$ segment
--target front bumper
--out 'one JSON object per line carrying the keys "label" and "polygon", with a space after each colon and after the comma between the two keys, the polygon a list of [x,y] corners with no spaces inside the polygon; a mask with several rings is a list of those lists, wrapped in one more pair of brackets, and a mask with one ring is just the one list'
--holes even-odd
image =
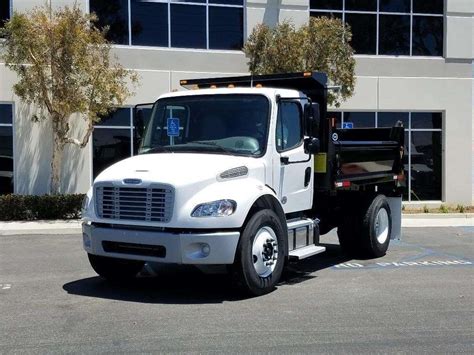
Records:
{"label": "front bumper", "polygon": [[83,246],[88,253],[96,255],[119,258],[167,263],[188,264],[233,264],[240,235],[240,232],[190,233],[174,233],[100,227],[84,223],[82,227],[83,233]]}

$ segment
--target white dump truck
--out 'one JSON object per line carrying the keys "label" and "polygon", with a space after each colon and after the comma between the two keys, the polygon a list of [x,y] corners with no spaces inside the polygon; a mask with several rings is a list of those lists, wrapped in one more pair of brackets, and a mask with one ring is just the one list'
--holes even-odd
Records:
{"label": "white dump truck", "polygon": [[200,265],[226,265],[239,286],[250,294],[260,295],[273,290],[289,261],[310,257],[326,251],[319,241],[321,235],[336,227],[343,252],[378,258],[386,253],[390,240],[400,236],[401,212],[401,196],[404,183],[403,168],[404,128],[399,124],[392,128],[342,129],[327,114],[327,77],[324,73],[307,72],[290,74],[182,80],[180,84],[190,90],[163,94],[153,105],[147,118],[139,105],[136,109],[136,130],[141,136],[139,154],[110,166],[96,178],[83,203],[83,244],[93,269],[107,280],[123,280],[136,276],[146,262]]}

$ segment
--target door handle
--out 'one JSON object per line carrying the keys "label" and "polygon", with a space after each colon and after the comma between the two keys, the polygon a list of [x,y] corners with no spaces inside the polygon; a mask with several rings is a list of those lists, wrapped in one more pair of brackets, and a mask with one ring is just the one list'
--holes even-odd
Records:
{"label": "door handle", "polygon": [[311,167],[307,167],[305,170],[304,183],[304,187],[307,187],[309,184],[311,180],[311,175],[312,171]]}

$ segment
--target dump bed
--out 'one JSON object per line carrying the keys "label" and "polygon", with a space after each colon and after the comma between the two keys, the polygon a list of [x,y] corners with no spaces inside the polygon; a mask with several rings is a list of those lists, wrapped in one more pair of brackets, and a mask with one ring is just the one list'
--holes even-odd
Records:
{"label": "dump bed", "polygon": [[[326,171],[322,171],[316,166],[316,175],[325,175],[316,179],[320,181],[320,188],[353,188],[368,184],[395,183],[402,178],[403,167],[402,163],[404,139],[404,127],[399,127],[384,128],[329,129],[330,135],[326,151],[316,157],[316,161],[326,154],[327,158]],[[319,168],[323,167],[320,161]]]}

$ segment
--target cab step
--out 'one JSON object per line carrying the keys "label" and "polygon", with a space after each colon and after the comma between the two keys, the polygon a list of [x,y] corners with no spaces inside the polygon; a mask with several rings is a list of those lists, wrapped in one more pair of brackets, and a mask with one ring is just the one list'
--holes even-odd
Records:
{"label": "cab step", "polygon": [[289,251],[289,256],[290,260],[295,261],[304,259],[323,252],[327,249],[326,248],[322,246],[313,245],[309,245],[304,247]]}

